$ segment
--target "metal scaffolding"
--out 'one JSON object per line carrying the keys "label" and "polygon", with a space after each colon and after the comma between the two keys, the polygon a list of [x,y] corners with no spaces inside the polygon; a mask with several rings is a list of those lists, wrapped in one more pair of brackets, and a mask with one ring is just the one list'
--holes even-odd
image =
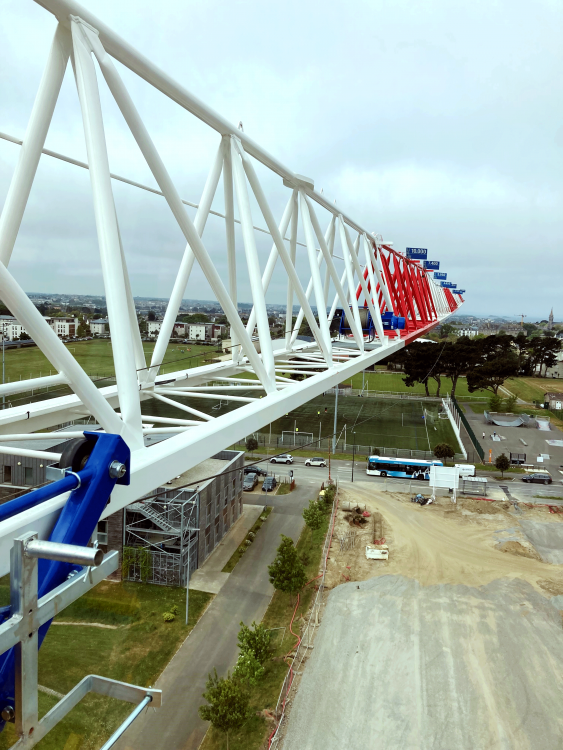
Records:
{"label": "metal scaffolding", "polygon": [[199,493],[189,489],[181,490],[158,488],[158,500],[152,496],[132,504],[126,508],[123,559],[123,576],[126,580],[139,581],[161,585],[186,587],[189,582],[189,576],[198,566],[199,514]]}

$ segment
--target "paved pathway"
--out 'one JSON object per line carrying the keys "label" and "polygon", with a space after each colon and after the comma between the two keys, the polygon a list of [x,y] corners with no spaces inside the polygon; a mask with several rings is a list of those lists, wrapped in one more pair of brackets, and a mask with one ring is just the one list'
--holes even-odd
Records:
{"label": "paved pathway", "polygon": [[[267,566],[273,561],[282,533],[297,540],[303,527],[302,511],[312,495],[312,485],[306,483],[289,495],[267,498],[274,509],[256,537],[255,541],[243,556],[199,622],[166,668],[155,686],[164,691],[163,707],[159,709],[148,709],[132,726],[116,746],[116,750],[153,750],[160,747],[169,750],[197,750],[207,730],[208,724],[199,718],[198,711],[208,674],[216,668],[219,675],[225,674],[235,664],[237,653],[237,636],[241,620],[248,624],[263,617],[273,593],[273,587],[269,584]],[[245,503],[264,505],[263,495],[245,493]]]}

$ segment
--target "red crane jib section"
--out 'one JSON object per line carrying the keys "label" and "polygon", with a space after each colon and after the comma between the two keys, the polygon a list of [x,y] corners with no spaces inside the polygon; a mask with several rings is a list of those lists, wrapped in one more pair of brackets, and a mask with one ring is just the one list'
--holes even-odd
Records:
{"label": "red crane jib section", "polygon": [[[394,314],[405,318],[405,330],[386,330],[384,335],[394,338],[400,337],[407,342],[415,339],[437,326],[439,322],[430,288],[429,272],[416,261],[410,260],[390,247],[383,245],[379,250],[374,246],[374,255],[379,257],[393,308]],[[381,313],[388,312],[388,308],[378,282],[371,303],[378,305]],[[444,288],[445,297],[451,312],[455,311],[464,300],[460,297],[456,300],[450,289]],[[372,292],[367,266],[363,274],[367,284],[368,293]],[[362,294],[362,287],[359,283],[355,297],[359,301]],[[367,300],[363,304],[367,308]]]}

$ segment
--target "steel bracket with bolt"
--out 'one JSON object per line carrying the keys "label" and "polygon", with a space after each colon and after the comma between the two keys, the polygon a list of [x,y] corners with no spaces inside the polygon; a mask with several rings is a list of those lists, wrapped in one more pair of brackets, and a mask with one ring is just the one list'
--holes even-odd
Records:
{"label": "steel bracket with bolt", "polygon": [[129,685],[93,675],[87,676],[39,722],[38,718],[37,673],[38,651],[54,616],[118,568],[118,552],[109,553],[105,558],[101,549],[87,546],[116,484],[129,484],[130,454],[128,447],[119,435],[85,432],[84,437],[71,441],[61,455],[56,471],[58,480],[0,506],[0,524],[7,524],[19,513],[67,493],[68,497],[47,540],[38,539],[38,534],[32,529],[16,538],[12,549],[10,569],[11,605],[0,609],[0,705],[1,727],[7,721],[14,721],[19,740],[13,747],[31,748],[76,705],[88,691],[108,695],[139,704],[131,716],[103,748],[109,748],[126,727],[146,705],[160,706],[161,692]]}

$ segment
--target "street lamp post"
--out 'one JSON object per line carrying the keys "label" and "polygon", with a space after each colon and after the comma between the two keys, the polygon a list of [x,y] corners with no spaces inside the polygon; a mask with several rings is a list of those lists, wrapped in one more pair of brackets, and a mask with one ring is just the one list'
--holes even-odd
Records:
{"label": "street lamp post", "polygon": [[332,452],[335,453],[336,449],[336,442],[337,420],[338,396],[338,383],[335,387],[335,401],[334,422],[332,442]]}
{"label": "street lamp post", "polygon": [[353,483],[354,479],[354,473],[355,453],[355,430],[353,433],[353,452],[352,469],[351,480]]}

